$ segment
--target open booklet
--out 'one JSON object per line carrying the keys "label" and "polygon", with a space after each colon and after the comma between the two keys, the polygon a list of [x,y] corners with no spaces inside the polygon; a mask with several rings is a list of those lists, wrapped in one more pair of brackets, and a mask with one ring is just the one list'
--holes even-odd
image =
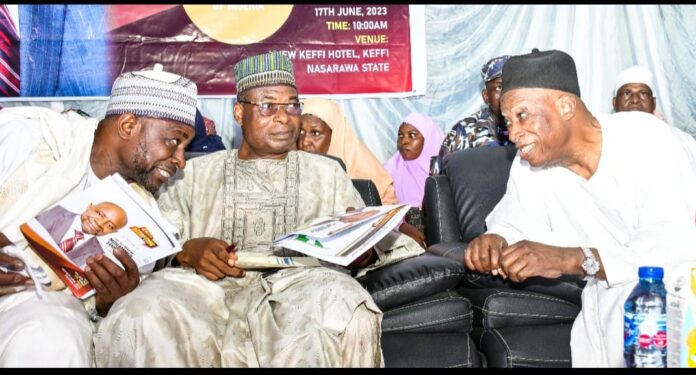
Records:
{"label": "open booklet", "polygon": [[[94,184],[85,190],[71,194],[20,227],[31,248],[51,270],[40,270],[48,273],[52,271],[72,292],[76,297],[84,299],[95,293],[84,273],[87,257],[102,253],[121,267],[120,261],[112,254],[116,248],[122,248],[129,254],[139,268],[179,251],[181,247],[176,237],[177,229],[163,218],[138,195],[119,174],[114,174]],[[50,282],[50,278],[45,275],[38,280]]]}
{"label": "open booklet", "polygon": [[[399,224],[411,206],[409,204],[397,205],[369,206],[344,213],[339,213],[316,219],[308,227],[286,234],[275,239],[274,245],[297,251],[314,258],[342,266],[347,266],[369,250]],[[271,259],[268,263],[268,267],[287,267],[309,265],[318,265],[317,261],[301,257],[266,257]],[[240,268],[248,261],[240,252]]]}

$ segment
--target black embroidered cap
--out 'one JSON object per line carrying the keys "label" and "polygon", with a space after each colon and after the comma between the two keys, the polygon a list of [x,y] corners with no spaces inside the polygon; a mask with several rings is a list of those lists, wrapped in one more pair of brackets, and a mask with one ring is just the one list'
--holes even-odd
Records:
{"label": "black embroidered cap", "polygon": [[580,98],[580,92],[576,68],[573,58],[565,52],[557,50],[550,50],[541,52],[536,48],[529,54],[513,56],[504,64],[502,73],[503,81],[501,96],[508,91],[519,88],[542,88],[558,90],[568,92],[576,95]]}

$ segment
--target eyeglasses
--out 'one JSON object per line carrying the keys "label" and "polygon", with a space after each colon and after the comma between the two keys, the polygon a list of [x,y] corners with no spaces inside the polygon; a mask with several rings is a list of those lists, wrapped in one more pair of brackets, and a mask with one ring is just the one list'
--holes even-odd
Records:
{"label": "eyeglasses", "polygon": [[287,114],[292,115],[301,115],[302,113],[303,103],[299,102],[284,103],[280,103],[260,102],[261,103],[239,100],[236,102],[247,104],[254,105],[259,108],[259,113],[263,116],[271,116],[277,113],[279,108],[283,106]]}

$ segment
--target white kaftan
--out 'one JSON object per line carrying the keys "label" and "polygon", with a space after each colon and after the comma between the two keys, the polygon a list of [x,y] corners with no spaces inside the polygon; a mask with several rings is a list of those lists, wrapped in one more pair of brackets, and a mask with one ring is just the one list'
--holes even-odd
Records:
{"label": "white kaftan", "polygon": [[696,145],[693,138],[647,114],[640,112],[622,112],[617,114],[596,116],[602,128],[601,158],[596,173],[587,180],[563,167],[533,168],[517,156],[511,168],[506,194],[486,219],[488,233],[500,234],[511,244],[524,239],[550,245],[569,247],[588,246],[598,250],[607,277],[607,281],[589,280],[582,293],[582,309],[573,326],[571,334],[572,363],[574,367],[624,367],[623,350],[623,303],[639,279],[637,271],[640,266],[659,266],[665,268],[665,279],[669,278],[673,269],[683,262],[696,261],[696,173],[694,169]]}
{"label": "white kaftan", "polygon": [[[0,133],[8,137],[2,140],[2,145],[13,145],[23,150],[24,155],[17,155],[13,158],[0,160],[3,177],[0,187],[0,230],[18,247],[25,249],[28,245],[19,231],[19,226],[55,203],[69,193],[85,189],[89,173],[89,158],[96,122],[92,120],[85,120],[78,115],[66,116],[46,108],[32,107],[13,107],[0,110]],[[89,317],[82,303],[66,290],[48,292],[41,301],[32,289],[0,297],[0,367],[28,366],[85,367],[92,365],[92,329]],[[6,128],[27,126],[28,133],[13,131]],[[56,277],[51,285],[64,285]]]}

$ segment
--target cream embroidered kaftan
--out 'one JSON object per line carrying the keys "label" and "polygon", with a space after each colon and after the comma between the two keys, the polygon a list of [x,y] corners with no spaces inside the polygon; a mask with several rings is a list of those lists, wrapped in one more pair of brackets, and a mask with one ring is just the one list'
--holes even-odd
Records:
{"label": "cream embroidered kaftan", "polygon": [[[244,278],[228,277],[214,283],[188,269],[170,268],[154,273],[132,293],[116,302],[94,338],[97,364],[107,366],[344,367],[378,367],[383,365],[380,343],[381,312],[365,289],[348,274],[327,267],[283,269],[268,275],[248,270]],[[364,205],[348,177],[336,162],[322,156],[292,151],[284,160],[238,160],[236,150],[222,151],[190,160],[185,169],[160,195],[158,202],[164,215],[181,229],[182,241],[200,237],[215,237],[229,242],[236,241],[240,252],[273,253],[269,243],[277,236],[290,231],[318,217]],[[371,269],[419,254],[425,251],[407,236],[392,232],[377,245],[379,260]]]}

